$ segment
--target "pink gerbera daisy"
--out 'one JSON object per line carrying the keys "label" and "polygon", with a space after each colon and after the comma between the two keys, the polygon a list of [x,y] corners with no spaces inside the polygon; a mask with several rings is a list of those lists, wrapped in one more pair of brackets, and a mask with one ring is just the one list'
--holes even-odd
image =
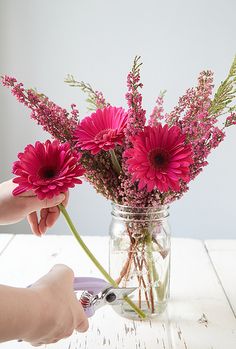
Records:
{"label": "pink gerbera daisy", "polygon": [[114,149],[116,144],[122,145],[124,135],[123,131],[126,126],[127,122],[127,114],[123,108],[112,107],[110,106],[103,109],[99,109],[94,113],[90,116],[83,119],[76,129],[74,136],[78,147],[83,150],[88,150],[94,155],[98,153],[102,150],[108,151],[109,150]]}
{"label": "pink gerbera daisy", "polygon": [[30,144],[26,146],[24,152],[18,154],[19,161],[16,161],[13,165],[13,173],[17,176],[13,181],[19,185],[14,189],[13,194],[18,195],[29,190],[33,190],[39,199],[50,198],[66,191],[70,188],[75,186],[75,184],[81,184],[82,182],[78,177],[82,176],[85,171],[79,162],[81,155],[76,152],[71,150],[69,143],[60,144],[58,140],[52,141],[48,140],[44,143],[36,142],[34,146]]}
{"label": "pink gerbera daisy", "polygon": [[124,156],[128,158],[127,160],[128,170],[131,173],[133,181],[139,181],[138,188],[142,189],[147,185],[147,191],[149,192],[156,188],[161,192],[166,192],[170,190],[178,191],[180,188],[179,181],[189,182],[190,179],[189,174],[190,170],[189,167],[192,162],[192,151],[191,146],[185,144],[185,136],[177,126],[173,126],[170,128],[166,124],[163,128],[161,124],[159,124],[155,127],[146,126],[143,131],[133,137],[133,148],[130,148],[125,151]]}

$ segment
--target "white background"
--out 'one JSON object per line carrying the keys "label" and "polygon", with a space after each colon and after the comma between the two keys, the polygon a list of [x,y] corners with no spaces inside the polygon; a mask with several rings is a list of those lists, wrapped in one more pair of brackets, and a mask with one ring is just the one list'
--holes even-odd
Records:
{"label": "white background", "polygon": [[[63,81],[68,72],[80,79],[91,83],[94,87],[103,91],[106,97],[113,105],[125,107],[126,78],[135,55],[141,55],[143,63],[142,73],[144,106],[149,116],[160,90],[167,89],[166,102],[167,111],[172,109],[186,89],[194,85],[201,70],[212,69],[215,73],[215,85],[225,78],[236,51],[236,2],[232,0],[197,0],[160,1],[100,0],[39,0],[0,0],[0,73],[14,76],[28,87],[35,87],[63,107],[68,107],[73,102],[77,104],[80,110],[81,117],[87,115],[85,97],[79,90],[68,87]],[[236,127],[228,130],[226,139],[209,157],[209,165],[190,186],[190,190],[182,199],[171,206],[170,213],[170,221],[173,235],[200,238],[235,238],[236,155]],[[0,87],[0,181],[7,180],[11,175],[11,164],[27,144],[50,137],[29,118],[29,110],[19,104],[6,88]],[[68,209],[74,222],[83,234],[107,234],[110,217],[110,203],[96,193],[92,187],[85,183],[71,192]],[[30,232],[26,222],[11,226],[0,227],[0,232]],[[50,233],[69,233],[62,216]]]}

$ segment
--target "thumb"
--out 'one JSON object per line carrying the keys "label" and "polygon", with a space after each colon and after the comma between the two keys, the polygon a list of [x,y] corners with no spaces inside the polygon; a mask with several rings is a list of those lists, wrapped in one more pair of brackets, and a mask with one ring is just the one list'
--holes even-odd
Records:
{"label": "thumb", "polygon": [[38,197],[36,196],[27,198],[28,207],[33,211],[38,210],[36,209],[48,208],[56,206],[63,202],[65,199],[65,194],[62,193],[56,196],[55,196],[51,199],[46,198],[42,200],[38,199]]}

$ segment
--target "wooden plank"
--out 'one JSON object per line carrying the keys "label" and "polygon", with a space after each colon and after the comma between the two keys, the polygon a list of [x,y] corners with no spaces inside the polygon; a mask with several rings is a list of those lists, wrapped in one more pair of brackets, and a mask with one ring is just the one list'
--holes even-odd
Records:
{"label": "wooden plank", "polygon": [[[17,234],[5,253],[1,258],[0,275],[0,279],[5,283],[9,285],[23,287],[31,283],[35,280],[42,276],[42,274],[47,273],[54,264],[61,263],[67,264],[69,266],[74,270],[75,274],[79,276],[92,274],[96,276],[102,276],[85,254],[73,236],[49,235],[39,238],[32,235],[25,235]],[[104,265],[108,265],[108,240],[104,237],[84,237],[84,240],[88,245],[96,256]]]}
{"label": "wooden plank", "polygon": [[[90,325],[89,329],[85,334],[75,332],[71,337],[62,340],[54,344],[41,347],[51,349],[125,349],[129,348],[136,349],[170,349],[171,345],[167,339],[167,329],[165,323],[163,322],[154,325],[153,321],[143,323],[141,322],[133,322],[133,321],[121,318],[108,307],[106,307],[96,313],[94,317],[89,320]],[[9,342],[0,344],[1,349],[25,349],[34,348],[29,344],[24,342],[18,343],[14,340]]]}
{"label": "wooden plank", "polygon": [[236,349],[236,323],[235,318],[212,266],[210,259],[202,242],[196,240],[174,239],[172,243],[172,259],[171,282],[171,299],[168,308],[168,310],[173,349],[220,349],[224,348],[231,349]]}
{"label": "wooden plank", "polygon": [[214,267],[217,274],[231,306],[236,318],[236,275],[235,271],[236,259],[236,240],[206,240],[205,244]]}
{"label": "wooden plank", "polygon": [[[49,270],[51,266],[57,263],[64,263],[70,266],[78,276],[101,276],[78,245],[72,236],[47,236],[40,238],[28,235],[17,235],[7,251],[0,259],[0,277],[6,283],[15,286],[25,286],[31,283]],[[89,349],[100,348],[121,349],[126,348],[149,349],[153,348],[158,349],[165,349],[170,348],[168,336],[168,322],[165,314],[159,320],[144,322],[136,322],[119,317],[111,308],[107,306],[96,313],[94,317],[90,319],[90,327],[88,332],[84,334],[75,333],[71,337],[49,346],[50,349],[60,349],[64,348],[77,349],[84,348]],[[108,237],[87,237],[83,239],[91,249],[102,264],[106,267],[108,266]],[[0,344],[0,348],[8,349],[21,348],[21,349],[32,348],[29,344],[23,342],[19,343],[12,341],[11,342]]]}
{"label": "wooden plank", "polygon": [[219,251],[220,252],[224,251],[227,252],[229,251],[236,252],[236,238],[235,240],[229,239],[215,239],[213,240],[205,240],[204,242],[209,252]]}
{"label": "wooden plank", "polygon": [[14,237],[14,235],[12,234],[2,234],[1,232],[0,237],[0,256]]}

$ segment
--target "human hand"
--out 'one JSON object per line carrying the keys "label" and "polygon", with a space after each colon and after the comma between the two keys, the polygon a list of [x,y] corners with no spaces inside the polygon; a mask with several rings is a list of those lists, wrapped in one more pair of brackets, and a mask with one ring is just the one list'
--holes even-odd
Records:
{"label": "human hand", "polygon": [[63,338],[70,336],[74,330],[81,332],[85,332],[88,328],[88,320],[81,304],[76,297],[73,288],[74,273],[68,266],[58,264],[53,267],[49,273],[44,276],[31,286],[30,290],[35,293],[37,298],[40,302],[40,313],[36,328],[33,329],[22,339],[29,342],[33,345],[36,346],[44,344],[54,343]]}
{"label": "human hand", "polygon": [[[35,194],[31,191],[26,192],[18,196],[13,196],[12,191],[18,186],[11,180],[9,180],[0,184],[0,224],[9,224],[16,223],[22,220],[26,217],[30,225],[32,232],[36,235],[40,236],[46,232],[47,228],[51,227],[55,223],[60,213],[60,209],[56,206],[61,203],[66,206],[68,202],[69,194],[68,192],[61,194],[50,199],[39,200]],[[39,210],[40,217],[38,219],[37,210]]]}

